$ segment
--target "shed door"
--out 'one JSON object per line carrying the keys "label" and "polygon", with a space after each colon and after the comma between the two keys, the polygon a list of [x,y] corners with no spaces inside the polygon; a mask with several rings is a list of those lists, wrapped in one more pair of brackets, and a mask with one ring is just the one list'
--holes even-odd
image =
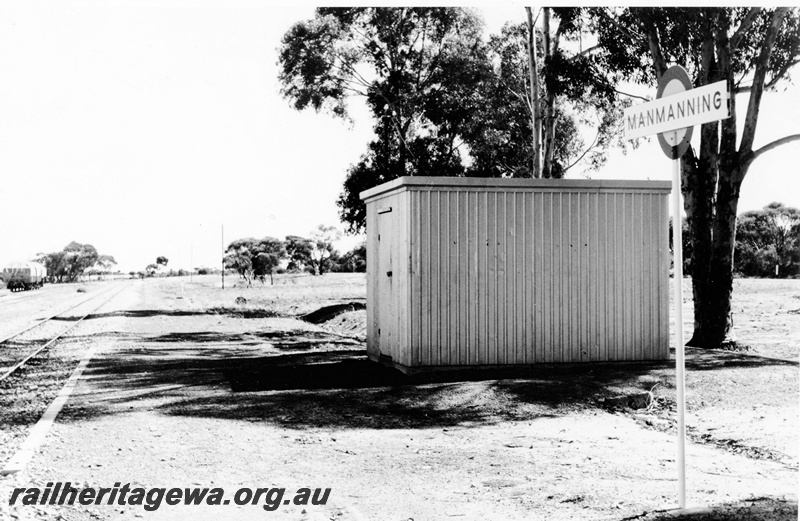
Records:
{"label": "shed door", "polygon": [[393,242],[397,240],[393,226],[395,213],[389,205],[378,208],[378,249],[377,296],[378,318],[377,343],[381,356],[395,357],[396,341],[396,333],[395,329],[396,319],[394,305],[393,283],[395,275],[393,271],[393,252]]}

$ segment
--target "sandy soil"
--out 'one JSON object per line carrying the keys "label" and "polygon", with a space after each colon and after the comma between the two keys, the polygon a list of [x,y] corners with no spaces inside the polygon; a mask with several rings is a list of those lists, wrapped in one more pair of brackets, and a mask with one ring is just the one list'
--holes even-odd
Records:
{"label": "sandy soil", "polygon": [[[0,519],[298,519],[371,520],[662,519],[676,506],[674,371],[672,363],[575,366],[407,377],[368,362],[363,355],[364,311],[348,311],[316,324],[298,318],[324,306],[364,301],[363,274],[283,279],[276,286],[218,289],[215,279],[168,279],[139,281],[61,347],[76,356],[90,344],[100,349],[44,444],[25,472],[0,479]],[[752,346],[747,353],[687,352],[688,443],[687,504],[704,508],[682,516],[687,519],[796,519],[798,476],[798,333],[800,324],[800,280],[772,287],[765,281],[737,281],[741,341]],[[330,488],[330,498],[325,506],[282,505],[273,512],[257,506],[163,506],[151,512],[135,506],[7,506],[10,489],[61,480],[89,486],[111,487],[117,482],[150,487],[224,487],[229,497],[240,487]],[[647,409],[632,409],[615,399],[652,391]]]}

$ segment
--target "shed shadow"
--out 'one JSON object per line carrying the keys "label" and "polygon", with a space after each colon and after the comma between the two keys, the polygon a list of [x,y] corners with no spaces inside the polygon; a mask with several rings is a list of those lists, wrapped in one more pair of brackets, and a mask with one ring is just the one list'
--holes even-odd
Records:
{"label": "shed shadow", "polygon": [[[396,370],[368,361],[362,344],[319,332],[255,332],[230,334],[205,331],[167,334],[139,340],[121,339],[123,349],[93,361],[84,374],[91,380],[92,392],[66,407],[60,418],[73,422],[111,414],[122,414],[147,408],[169,415],[270,423],[288,427],[384,428],[424,428],[471,424],[490,424],[512,420],[526,420],[563,415],[574,410],[600,407],[600,398],[618,393],[620,389],[646,389],[641,382],[644,376],[659,378],[675,368],[673,361],[588,364],[559,364],[483,370],[472,369],[405,375]],[[736,353],[704,352],[687,355],[687,368],[702,371],[724,368],[795,364]]]}
{"label": "shed shadow", "polygon": [[85,317],[81,315],[71,315],[54,317],[52,320],[57,321],[64,321],[91,320],[107,318],[149,318],[158,316],[171,317],[187,317],[211,315],[220,315],[238,318],[254,319],[279,317],[283,316],[276,311],[268,309],[246,308],[217,307],[208,309],[196,310],[174,309],[170,310],[166,309],[155,309],[121,310],[103,313],[94,313],[90,314]]}

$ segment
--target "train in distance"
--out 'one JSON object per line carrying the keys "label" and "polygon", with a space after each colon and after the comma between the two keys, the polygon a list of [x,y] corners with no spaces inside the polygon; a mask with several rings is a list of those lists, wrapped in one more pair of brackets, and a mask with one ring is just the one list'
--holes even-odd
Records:
{"label": "train in distance", "polygon": [[30,262],[24,263],[14,263],[4,267],[0,273],[0,277],[10,291],[23,291],[41,288],[44,284],[47,274],[46,268],[41,264]]}

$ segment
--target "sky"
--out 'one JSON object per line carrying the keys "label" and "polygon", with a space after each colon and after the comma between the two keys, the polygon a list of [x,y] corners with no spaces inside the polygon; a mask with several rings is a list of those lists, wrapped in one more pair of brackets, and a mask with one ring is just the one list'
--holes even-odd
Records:
{"label": "sky", "polygon": [[[114,255],[122,272],[141,270],[160,256],[166,256],[172,269],[219,265],[223,245],[237,238],[296,235],[306,236],[321,223],[342,228],[335,203],[350,165],[357,162],[372,136],[372,122],[360,99],[351,103],[352,124],[310,111],[298,112],[279,94],[277,56],[281,37],[293,23],[313,17],[313,4],[271,5],[262,1],[235,0],[51,1],[0,0],[0,265],[32,259],[37,253],[59,251],[71,241],[93,244],[100,253]],[[739,211],[758,209],[775,200],[800,208],[800,180],[794,163],[800,156],[800,142],[768,152],[754,163],[743,185]],[[605,168],[591,178],[670,180],[671,165],[654,139],[626,155],[614,150]],[[763,97],[756,147],[787,134],[800,133],[800,88],[791,85],[785,92]],[[505,20],[524,21],[525,13],[520,3],[472,4],[486,19],[487,33],[497,33]],[[342,253],[364,238],[350,236],[337,245]]]}

